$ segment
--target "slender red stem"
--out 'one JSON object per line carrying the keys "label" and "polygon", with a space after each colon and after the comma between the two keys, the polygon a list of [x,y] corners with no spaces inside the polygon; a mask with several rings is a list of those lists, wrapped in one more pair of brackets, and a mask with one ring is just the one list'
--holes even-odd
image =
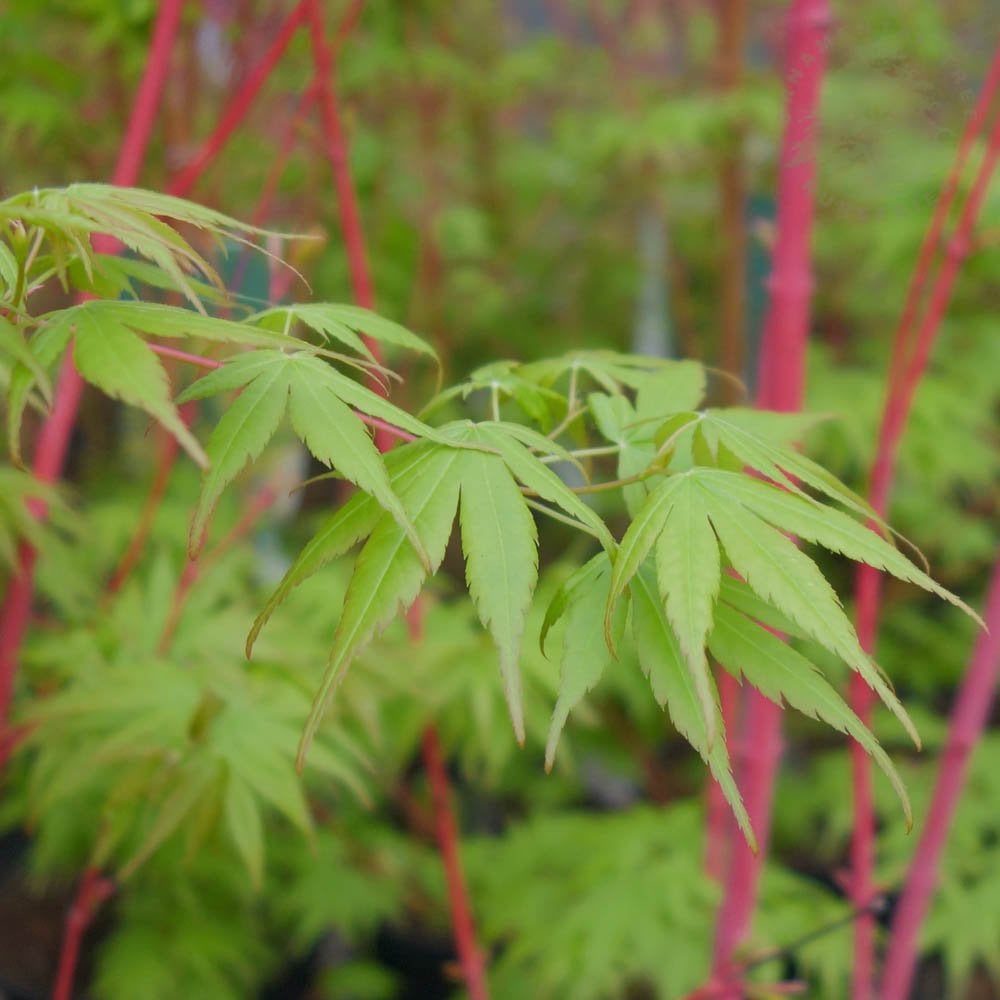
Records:
{"label": "slender red stem", "polygon": [[114,892],[114,885],[112,881],[102,876],[99,870],[89,866],[83,874],[76,895],[67,915],[64,934],[52,996],[52,1000],[72,1000],[74,979],[83,937],[100,905]]}
{"label": "slender red stem", "polygon": [[[370,270],[359,206],[350,168],[348,143],[341,123],[333,75],[333,55],[325,37],[320,0],[308,0],[308,12],[326,149],[333,173],[340,214],[341,228],[347,253],[354,296],[359,305],[373,309],[375,305],[374,287]],[[442,760],[436,728],[431,726],[425,731],[422,744],[423,758],[431,783],[439,848],[442,854],[453,920],[453,936],[466,987],[472,1000],[489,1000],[483,956],[478,946],[470,903],[459,856],[457,827],[451,810],[447,776]],[[423,624],[419,600],[412,607],[408,619],[411,636],[418,639]],[[384,428],[376,428],[375,441],[381,451],[391,448],[391,438]],[[378,345],[369,340],[369,348],[379,358]],[[344,23],[353,23],[358,14],[350,12]],[[359,12],[362,4],[356,0],[355,7]],[[346,36],[342,27],[339,37]],[[376,382],[376,389],[385,392]]]}
{"label": "slender red stem", "polygon": [[[154,26],[146,65],[112,177],[112,183],[128,187],[136,182],[160,102],[181,17],[184,0],[161,0]],[[0,726],[4,726],[8,717],[20,648],[28,625],[34,588],[35,552],[29,545],[22,545],[19,550],[18,571],[10,583],[0,615]],[[53,482],[60,477],[82,394],[83,384],[68,354],[62,365],[51,413],[41,429],[35,450],[34,473],[43,482]],[[114,252],[117,247],[112,237],[100,236],[94,238],[95,248],[102,252]],[[46,514],[44,505],[37,505],[33,512],[40,518]]]}
{"label": "slender red stem", "polygon": [[301,0],[286,18],[268,49],[243,82],[224,111],[215,129],[189,164],[176,176],[168,187],[168,192],[177,196],[183,196],[187,194],[221,152],[232,134],[248,114],[257,96],[288,47],[295,33],[304,20],[309,0]]}
{"label": "slender red stem", "polygon": [[487,985],[484,957],[478,946],[474,922],[458,850],[458,834],[451,807],[449,783],[436,729],[430,725],[424,732],[422,744],[422,755],[430,786],[438,841],[445,869],[454,936],[461,963],[466,986],[471,1000],[488,1000],[489,994]]}
{"label": "slender red stem", "polygon": [[[810,250],[814,205],[816,124],[825,65],[830,13],[828,0],[792,0],[789,12],[786,63],[787,103],[779,166],[777,225],[773,270],[768,285],[770,298],[761,351],[758,406],[790,412],[801,408],[812,283]],[[743,722],[745,755],[736,773],[760,850],[755,856],[742,836],[732,835],[730,866],[716,930],[714,965],[716,978],[727,982],[735,950],[748,933],[769,838],[771,804],[781,749],[781,709],[756,691],[748,690]],[[735,983],[727,995],[738,998],[740,990]]]}
{"label": "slender red stem", "polygon": [[966,777],[970,757],[986,726],[1000,673],[1000,562],[995,563],[984,611],[984,619],[989,631],[980,632],[968,669],[958,692],[927,819],[893,919],[880,996],[884,1000],[907,1000],[916,964],[919,932],[937,884],[940,861]]}
{"label": "slender red stem", "polygon": [[[963,135],[956,161],[943,188],[920,253],[894,343],[893,359],[868,496],[874,510],[882,516],[887,512],[899,444],[911,410],[914,397],[949,302],[958,270],[970,247],[973,226],[981,208],[1000,150],[1000,116],[996,121],[985,153],[928,296],[924,294],[935,256],[941,245],[943,224],[956,193],[962,167],[1000,89],[1000,49],[999,45],[976,106]],[[851,845],[851,897],[856,906],[862,906],[874,896],[875,815],[871,760],[858,743],[851,743],[852,790],[854,814]],[[858,639],[868,653],[875,648],[881,604],[882,575],[870,566],[861,563],[855,577]],[[874,916],[865,913],[855,924],[853,1000],[870,999],[874,974]],[[850,684],[851,706],[865,724],[869,724],[875,696],[859,676],[852,677]],[[925,303],[923,315],[917,310]]]}

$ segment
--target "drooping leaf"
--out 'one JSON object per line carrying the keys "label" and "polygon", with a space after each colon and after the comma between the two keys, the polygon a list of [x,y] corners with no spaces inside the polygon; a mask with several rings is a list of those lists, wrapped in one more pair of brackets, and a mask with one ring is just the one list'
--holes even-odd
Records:
{"label": "drooping leaf", "polygon": [[516,738],[523,746],[524,726],[519,661],[525,619],[537,578],[537,533],[534,521],[514,480],[501,457],[470,451],[462,454],[460,517],[469,591],[484,626],[490,631],[500,651],[500,668]]}
{"label": "drooping leaf", "polygon": [[270,365],[248,384],[221,416],[208,441],[207,452],[211,464],[204,477],[202,489],[192,520],[190,546],[192,552],[197,552],[203,544],[209,518],[226,486],[237,476],[247,463],[260,455],[276,431],[286,408],[288,389],[286,373],[281,365]]}
{"label": "drooping leaf", "polygon": [[29,370],[47,402],[51,402],[51,383],[45,368],[38,360],[19,329],[2,316],[0,316],[0,355],[5,355],[13,361],[20,364]]}
{"label": "drooping leaf", "polygon": [[699,483],[723,500],[735,500],[776,527],[835,552],[885,571],[902,580],[911,582],[959,607],[982,625],[982,621],[974,610],[915,566],[892,545],[852,517],[832,508],[813,502],[750,477],[720,470],[705,470],[699,476]]}
{"label": "drooping leaf", "polygon": [[[610,563],[606,554],[602,552],[586,563],[562,588],[547,612],[542,641],[556,618],[565,618],[565,625],[560,662],[560,680],[559,693],[550,724],[545,751],[545,766],[548,771],[553,765],[560,736],[571,711],[598,682],[611,659],[603,639],[603,615],[610,583]],[[619,604],[612,627],[619,640],[626,624],[627,612],[624,604]]]}
{"label": "drooping leaf", "polygon": [[75,329],[74,361],[81,376],[107,394],[146,411],[171,433],[199,465],[207,466],[208,459],[200,444],[188,429],[171,400],[170,388],[166,373],[158,358],[136,334],[107,317],[99,320],[91,311],[82,308],[74,311],[73,325]]}
{"label": "drooping leaf", "polygon": [[703,492],[706,510],[718,537],[733,566],[751,588],[798,624],[809,636],[838,655],[867,682],[896,716],[914,741],[919,747],[919,737],[903,706],[860,645],[855,632],[834,591],[813,562],[779,531],[749,512],[738,503],[724,501],[706,488]]}
{"label": "drooping leaf", "polygon": [[738,611],[723,607],[718,610],[709,645],[713,656],[736,677],[744,676],[769,699],[779,704],[783,699],[802,713],[821,720],[855,739],[873,758],[889,779],[903,807],[908,824],[912,824],[911,808],[903,782],[888,756],[872,734],[809,660],[765,629],[753,624]]}
{"label": "drooping leaf", "polygon": [[683,476],[674,476],[664,481],[649,497],[626,531],[614,559],[614,566],[606,613],[606,623],[610,622],[614,606],[653,548],[673,508],[675,494],[683,480]]}
{"label": "drooping leaf", "polygon": [[[734,779],[724,738],[710,743],[701,703],[657,591],[654,570],[647,565],[638,571],[631,586],[632,602],[632,626],[641,667],[648,677],[657,701],[666,707],[677,730],[698,752],[708,765],[749,844],[756,850],[755,835]],[[721,719],[716,726],[721,731]]]}
{"label": "drooping leaf", "polygon": [[673,491],[673,505],[655,547],[656,564],[660,589],[663,596],[668,619],[677,637],[702,707],[709,747],[714,743],[716,715],[712,683],[705,651],[706,638],[712,627],[713,611],[720,584],[720,554],[715,534],[704,513],[700,497],[691,477],[679,477],[678,488]]}
{"label": "drooping leaf", "polygon": [[[337,685],[352,661],[376,633],[416,599],[427,573],[403,530],[387,515],[382,515],[358,556],[345,599],[328,666],[314,700],[299,747],[298,766],[302,767],[310,745]],[[430,557],[432,572],[443,558],[458,502],[459,480],[454,471],[459,461],[459,450],[427,443],[421,446],[422,460],[395,484],[396,490]]]}
{"label": "drooping leaf", "polygon": [[422,543],[397,497],[393,493],[385,467],[371,436],[353,412],[338,396],[326,375],[329,366],[309,358],[297,358],[289,363],[290,418],[293,428],[312,454],[374,497],[384,509],[390,512],[404,529],[415,549],[426,563],[428,559]]}
{"label": "drooping leaf", "polygon": [[288,405],[293,428],[314,456],[371,495],[398,520],[425,566],[429,564],[423,544],[391,488],[382,459],[355,410],[379,414],[434,436],[434,432],[369,390],[348,379],[324,361],[304,352],[260,351],[234,358],[193,385],[179,397],[183,401],[244,387],[222,417],[209,440],[208,453],[213,465],[206,475],[192,525],[191,542],[194,551],[202,544],[207,521],[221,493],[249,459],[258,456],[275,432]]}

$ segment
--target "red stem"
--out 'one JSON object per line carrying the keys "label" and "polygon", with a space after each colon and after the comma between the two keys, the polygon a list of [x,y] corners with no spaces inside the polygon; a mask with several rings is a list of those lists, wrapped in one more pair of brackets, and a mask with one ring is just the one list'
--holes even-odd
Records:
{"label": "red stem", "polygon": [[[943,224],[957,189],[960,170],[1000,88],[1000,50],[998,46],[982,92],[963,136],[955,163],[943,189],[921,251],[895,339],[893,361],[873,468],[869,500],[878,514],[886,515],[899,445],[913,402],[914,394],[925,369],[951,295],[960,264],[969,251],[972,231],[1000,152],[1000,116],[994,124],[987,148],[935,279],[922,318],[917,312],[941,238]],[[851,846],[851,897],[856,906],[864,906],[874,895],[875,814],[871,762],[864,750],[852,741],[851,759],[854,818]],[[868,653],[875,648],[881,604],[882,575],[871,567],[861,563],[855,577],[858,639]],[[874,973],[874,916],[865,913],[855,924],[853,1000],[870,1000]],[[869,724],[875,695],[859,676],[850,678],[850,704],[864,723]]]}
{"label": "red stem", "polygon": [[[146,65],[112,177],[112,183],[128,187],[136,182],[160,102],[181,17],[184,0],[164,0],[159,6]],[[0,726],[5,726],[9,712],[19,653],[29,620],[33,595],[36,552],[24,543],[20,546],[18,573],[11,579],[0,616]],[[61,370],[51,413],[40,431],[35,451],[34,474],[44,482],[53,482],[60,477],[82,394],[83,384],[73,364],[71,355],[67,355]],[[111,236],[96,236],[93,242],[99,252],[114,252],[116,245]],[[32,513],[42,519],[46,512],[43,505],[36,505]]]}
{"label": "red stem", "polygon": [[[325,37],[320,0],[308,0],[308,13],[327,153],[333,174],[354,295],[359,305],[373,310],[375,299],[359,206],[350,168],[348,143],[342,127],[333,77],[333,56]],[[424,761],[431,783],[439,848],[442,854],[453,920],[453,936],[466,986],[472,1000],[489,1000],[483,956],[478,946],[470,902],[461,867],[456,824],[451,811],[447,775],[443,765],[436,729],[431,725],[425,732],[422,747]],[[412,608],[408,620],[412,637],[419,638],[422,622],[419,600]],[[376,428],[375,441],[381,451],[391,448],[391,437],[381,428]],[[352,24],[358,15],[352,10],[343,24]],[[370,350],[379,358],[378,345],[368,340]],[[373,383],[377,391],[384,391],[379,383]],[[362,7],[356,0],[355,9]]]}
{"label": "red stem", "polygon": [[247,76],[223,113],[216,127],[194,158],[174,179],[168,187],[168,192],[176,196],[185,196],[221,152],[232,134],[249,112],[258,94],[288,47],[296,31],[303,22],[309,0],[301,0],[286,18],[267,51]]}
{"label": "red stem", "polygon": [[100,905],[114,892],[114,885],[112,881],[103,877],[98,869],[89,866],[83,874],[77,893],[66,917],[65,931],[57,969],[57,974],[52,994],[52,1000],[72,1000],[74,979],[83,937]]}
{"label": "red stem", "polygon": [[471,1000],[488,1000],[489,995],[486,977],[484,957],[478,946],[474,922],[458,850],[458,833],[451,808],[449,782],[436,729],[430,725],[423,734],[422,755],[431,790],[437,836],[446,874],[454,937],[461,963],[466,986]]}
{"label": "red stem", "polygon": [[[802,401],[812,282],[810,252],[814,205],[816,123],[826,59],[827,35],[831,17],[828,0],[792,0],[788,23],[786,120],[779,164],[777,225],[773,269],[768,284],[770,299],[760,358],[758,406],[783,411],[799,410]],[[781,708],[752,689],[747,692],[743,728],[745,754],[737,775],[760,851],[755,856],[742,836],[732,834],[730,868],[717,925],[714,960],[716,977],[724,982],[730,978],[734,952],[748,933],[769,838],[771,803],[781,749]],[[728,995],[738,998],[741,989],[734,984]]]}
{"label": "red stem", "polygon": [[965,780],[970,757],[986,726],[1000,673],[1000,562],[999,558],[994,567],[983,617],[989,630],[981,632],[954,705],[948,737],[924,829],[909,870],[903,892],[894,915],[880,995],[884,1000],[905,1000],[909,995],[916,963],[919,931],[937,884],[939,864]]}

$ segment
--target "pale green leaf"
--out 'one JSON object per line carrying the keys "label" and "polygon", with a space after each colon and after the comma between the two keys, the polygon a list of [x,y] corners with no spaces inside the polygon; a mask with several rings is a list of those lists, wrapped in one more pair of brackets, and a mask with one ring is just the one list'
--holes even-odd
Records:
{"label": "pale green leaf", "polygon": [[372,530],[381,514],[381,510],[370,496],[359,492],[332,515],[303,548],[257,617],[247,638],[245,651],[248,658],[252,656],[254,645],[261,631],[275,611],[292,590],[318,571],[329,562],[345,553]]}
{"label": "pale green leaf", "polygon": [[51,404],[51,383],[45,368],[37,358],[19,330],[4,317],[0,315],[0,355],[4,354],[29,370],[47,402]]}
{"label": "pale green leaf", "polygon": [[429,566],[429,560],[423,544],[392,489],[381,457],[370,435],[354,412],[339,399],[327,373],[332,369],[327,365],[302,363],[313,361],[308,358],[295,358],[288,365],[290,394],[289,411],[293,428],[315,457],[335,469],[348,480],[372,495],[391,514],[407,535],[424,564]]}
{"label": "pale green leaf", "polygon": [[809,636],[839,656],[867,682],[896,716],[914,741],[919,747],[919,738],[904,708],[860,645],[857,636],[836,595],[815,564],[781,533],[734,501],[724,501],[708,489],[703,489],[706,509],[718,537],[732,565],[751,588],[798,624]]}
{"label": "pale green leaf", "polygon": [[805,638],[805,632],[794,622],[756,594],[746,583],[729,572],[722,575],[720,583],[719,601],[727,604],[749,617],[774,630],[798,638]]}
{"label": "pale green leaf", "polygon": [[205,475],[199,500],[192,520],[190,546],[192,552],[197,552],[203,544],[208,520],[225,487],[237,476],[247,463],[260,455],[276,431],[286,408],[288,393],[288,380],[283,366],[274,365],[266,369],[247,386],[225,411],[210,436],[206,449],[211,465]]}
{"label": "pale green leaf", "polygon": [[685,410],[695,410],[704,399],[706,384],[705,368],[699,362],[688,360],[671,362],[661,370],[644,376],[638,383],[636,398],[636,413],[639,420]]}
{"label": "pale green leaf", "polygon": [[0,241],[0,278],[7,287],[2,297],[5,301],[17,285],[17,278],[19,271],[19,266],[16,258],[6,243]]}
{"label": "pale green leaf", "polygon": [[[708,765],[751,848],[756,850],[756,840],[750,821],[732,773],[725,739],[717,739],[711,744],[701,705],[675,635],[668,621],[657,591],[654,572],[651,567],[642,567],[635,576],[631,587],[632,603],[632,625],[641,667],[650,680],[654,695],[661,706],[665,705],[676,729],[697,751]],[[721,732],[721,719],[717,725]]]}
{"label": "pale green leaf", "polygon": [[719,590],[721,570],[718,543],[705,513],[703,503],[691,477],[684,476],[673,493],[673,505],[655,547],[657,573],[661,593],[664,597],[668,619],[677,637],[703,711],[709,747],[714,743],[716,714],[712,681],[705,651],[706,638],[712,627],[713,609]]}
{"label": "pale green leaf", "polygon": [[888,530],[884,522],[865,500],[816,463],[789,447],[778,447],[746,430],[736,422],[726,416],[727,411],[708,411],[699,425],[699,431],[716,444],[720,442],[745,464],[775,482],[798,494],[805,496],[796,479],[878,524],[883,531]]}
{"label": "pale green leaf", "polygon": [[[16,362],[11,373],[7,396],[8,443],[12,459],[17,464],[22,464],[20,445],[20,433],[24,412],[36,381],[35,375],[30,369]],[[47,370],[53,368],[56,361],[66,348],[72,336],[71,325],[65,321],[42,325],[31,339],[31,350],[38,362]]]}
{"label": "pale green leaf", "polygon": [[[290,592],[332,560],[344,554],[359,541],[371,533],[382,512],[370,496],[359,493],[333,513],[303,548],[255,621],[247,639],[246,655],[251,657],[254,644],[263,627]],[[426,449],[418,444],[397,448],[385,456],[386,464],[394,488],[407,485],[415,472],[419,470],[426,457]]]}
{"label": "pale green leaf", "polygon": [[469,451],[461,456],[461,481],[460,520],[469,591],[482,623],[490,632],[499,650],[501,676],[516,738],[523,746],[524,726],[519,659],[525,619],[537,579],[537,533],[534,520],[511,474],[500,457]]}
{"label": "pale green leaf", "polygon": [[[336,688],[353,659],[373,637],[416,599],[427,573],[405,533],[390,516],[383,514],[358,556],[345,599],[328,666],[314,700],[299,747],[298,766],[302,767],[311,742]],[[460,452],[456,449],[426,444],[420,462],[394,484],[397,493],[424,543],[434,570],[441,563],[451,531],[459,495],[458,463]]]}
{"label": "pale green leaf", "polygon": [[562,509],[579,523],[582,529],[587,531],[600,541],[603,547],[610,550],[614,548],[614,539],[598,515],[563,483],[561,479],[545,464],[541,462],[505,431],[490,424],[484,424],[477,427],[479,440],[498,451],[511,471],[523,485],[543,499]]}
{"label": "pale green leaf", "polygon": [[280,352],[264,349],[234,355],[218,368],[197,380],[180,393],[176,401],[179,405],[240,388],[271,367],[281,367],[287,362],[287,356]]}
{"label": "pale green leaf", "polygon": [[616,603],[652,549],[673,507],[675,494],[683,482],[685,476],[674,476],[664,481],[649,497],[626,531],[615,556],[612,578],[605,618],[609,624]]}
{"label": "pale green leaf", "polygon": [[[560,736],[571,711],[599,681],[610,660],[609,652],[603,640],[603,615],[610,583],[610,564],[606,553],[601,553],[585,565],[586,573],[574,574],[575,585],[568,587],[565,608],[558,613],[566,619],[560,663],[560,679],[559,692],[550,725],[545,750],[545,766],[548,771],[553,765]],[[618,638],[625,628],[627,613],[625,604],[619,604],[613,627]]]}
{"label": "pale green leaf", "polygon": [[858,561],[888,572],[900,579],[914,583],[956,605],[982,625],[982,621],[973,609],[916,567],[893,546],[867,527],[843,512],[800,497],[747,476],[718,470],[705,470],[699,476],[699,482],[718,496],[736,501],[782,530]]}
{"label": "pale green leaf", "polygon": [[205,466],[209,461],[200,444],[187,428],[170,398],[170,388],[166,373],[158,358],[138,336],[125,327],[109,319],[100,319],[90,310],[81,308],[76,311],[74,322],[76,333],[74,360],[80,375],[107,394],[146,411],[163,425],[201,466]]}
{"label": "pale green leaf", "polygon": [[719,608],[710,642],[711,654],[735,677],[745,676],[752,685],[777,704],[783,700],[804,714],[819,719],[856,740],[876,762],[889,779],[902,804],[909,825],[913,823],[910,805],[903,782],[888,756],[873,735],[810,661],[768,631],[753,623],[739,612],[728,608]]}

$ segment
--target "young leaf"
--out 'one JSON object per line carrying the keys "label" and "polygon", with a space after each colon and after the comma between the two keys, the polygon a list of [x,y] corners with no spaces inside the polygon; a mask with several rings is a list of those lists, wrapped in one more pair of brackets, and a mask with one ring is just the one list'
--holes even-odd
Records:
{"label": "young leaf", "polygon": [[211,464],[205,475],[201,493],[192,521],[190,536],[190,551],[197,552],[203,544],[209,518],[226,486],[234,479],[248,462],[257,458],[275,433],[285,410],[288,392],[288,382],[282,366],[276,364],[266,368],[246,386],[243,391],[224,412],[209,438],[207,451]]}
{"label": "young leaf", "polygon": [[698,752],[709,767],[751,848],[756,851],[755,836],[733,776],[724,738],[710,743],[702,707],[676,638],[668,621],[656,588],[655,575],[649,566],[640,569],[634,577],[630,591],[632,595],[632,625],[641,667],[649,678],[654,695],[661,706],[665,704],[676,729]]}
{"label": "young leaf", "polygon": [[559,507],[577,521],[581,528],[589,532],[608,550],[615,549],[614,540],[604,523],[596,513],[574,493],[566,485],[550,468],[535,457],[499,425],[487,423],[477,427],[478,440],[499,452],[507,466],[523,485],[545,500]]}
{"label": "young leaf", "polygon": [[74,361],[81,376],[107,394],[144,410],[160,422],[178,441],[199,465],[207,466],[208,459],[197,440],[188,429],[170,399],[170,389],[165,370],[157,357],[134,332],[106,317],[101,321],[89,310],[82,308],[72,311],[75,332]]}
{"label": "young leaf", "polygon": [[718,610],[709,646],[713,656],[735,677],[744,676],[769,699],[779,704],[783,699],[800,712],[823,721],[839,731],[851,736],[869,753],[889,779],[902,804],[908,825],[912,825],[911,807],[903,782],[891,761],[872,734],[809,660],[775,636],[743,616],[740,612],[723,607]]}
{"label": "young leaf", "polygon": [[519,664],[520,649],[526,615],[537,580],[537,535],[535,523],[514,480],[500,457],[470,451],[462,454],[460,519],[469,591],[483,624],[491,633],[499,649],[501,675],[516,737],[520,744],[524,744],[524,725]]}
{"label": "young leaf", "polygon": [[[381,510],[367,494],[357,494],[336,510],[301,551],[256,619],[246,641],[246,656],[252,656],[253,647],[263,627],[290,592],[332,560],[345,553],[363,538],[370,535],[381,515]],[[395,449],[385,456],[387,469],[395,491],[410,481],[414,473],[418,472],[426,457],[426,448],[417,443]]]}
{"label": "young leaf", "polygon": [[[300,769],[333,693],[352,661],[373,636],[416,599],[427,573],[403,530],[387,515],[382,515],[358,556],[346,596],[329,663],[315,698],[300,742],[297,763]],[[423,542],[431,562],[431,571],[435,570],[443,558],[458,502],[459,480],[455,473],[460,454],[458,449],[426,444],[423,449],[422,460],[396,484],[397,493]]]}
{"label": "young leaf", "polygon": [[[560,661],[560,683],[558,697],[550,724],[545,751],[545,766],[548,771],[553,765],[560,736],[571,711],[598,682],[611,659],[603,639],[603,613],[610,583],[610,564],[606,553],[601,553],[592,559],[567,582],[563,591],[564,599],[557,596],[547,612],[542,641],[556,618],[565,616],[565,628]],[[612,626],[619,640],[625,627],[627,615],[626,606],[620,603]]]}
{"label": "young leaf", "polygon": [[[614,560],[614,567],[605,618],[606,624],[610,623],[615,604],[654,546],[672,510],[675,494],[680,487],[685,477],[681,475],[668,478],[652,493],[626,531]],[[611,639],[609,634],[608,643],[610,648]]]}
{"label": "young leaf", "polygon": [[724,501],[710,490],[703,489],[706,511],[732,565],[751,588],[802,627],[808,635],[839,656],[863,677],[895,715],[918,746],[919,738],[904,708],[859,644],[856,634],[836,595],[815,564],[779,531],[759,519],[734,501]]}
{"label": "young leaf", "polygon": [[706,638],[712,627],[713,610],[719,588],[721,571],[718,543],[712,528],[704,514],[702,501],[691,477],[681,477],[678,487],[673,493],[673,506],[656,544],[655,554],[660,589],[665,598],[667,617],[677,637],[702,707],[709,748],[714,743],[716,714],[712,683],[705,651]]}
{"label": "young leaf", "polygon": [[390,485],[389,478],[381,457],[370,435],[353,412],[338,396],[327,376],[329,366],[309,357],[297,357],[288,363],[290,397],[289,408],[292,427],[312,454],[374,497],[385,510],[389,511],[406,532],[414,548],[426,566],[430,563],[422,543]]}
{"label": "young leaf", "polygon": [[699,483],[722,500],[734,500],[780,529],[858,561],[888,572],[900,579],[913,583],[939,596],[960,608],[982,625],[982,621],[973,609],[916,567],[893,546],[862,524],[842,512],[772,486],[747,476],[720,470],[705,470],[699,476]]}

